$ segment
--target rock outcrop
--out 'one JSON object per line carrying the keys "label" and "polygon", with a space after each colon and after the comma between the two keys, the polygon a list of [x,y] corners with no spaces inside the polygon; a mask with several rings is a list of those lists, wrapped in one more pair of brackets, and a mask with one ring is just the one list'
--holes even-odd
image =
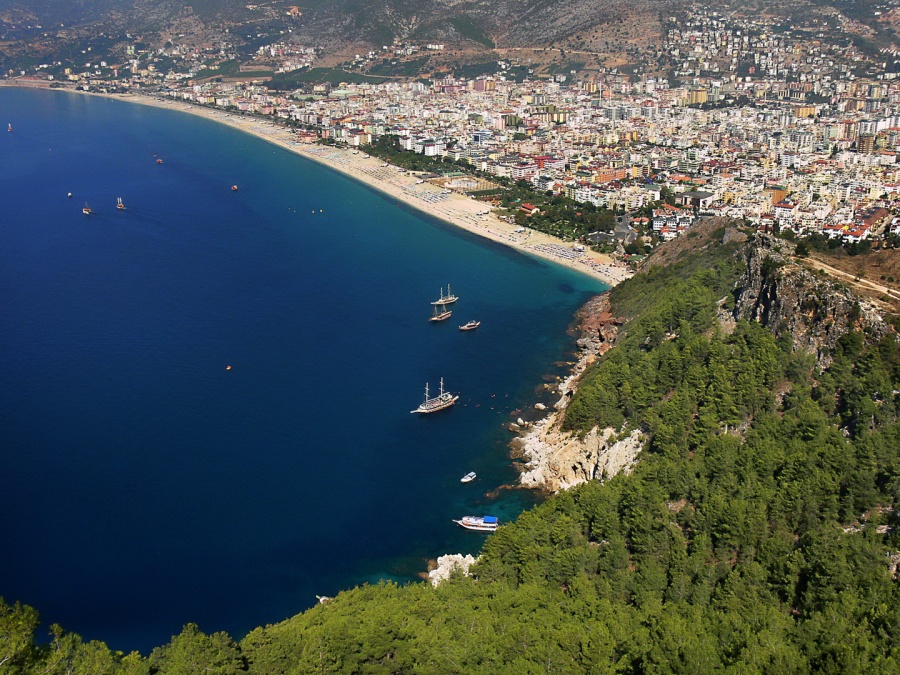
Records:
{"label": "rock outcrop", "polygon": [[562,414],[558,412],[539,422],[526,434],[513,442],[513,448],[518,450],[528,462],[524,471],[520,476],[520,483],[526,487],[540,488],[554,492],[560,491],[591,480],[609,478],[623,471],[630,472],[643,445],[644,435],[638,430],[619,440],[615,429],[609,428],[600,430],[596,427],[582,437],[560,429]]}
{"label": "rock outcrop", "polygon": [[465,576],[469,576],[469,568],[478,560],[470,554],[464,556],[460,554],[449,554],[437,557],[437,564],[436,568],[428,572],[428,577],[433,586],[436,586],[450,578],[453,573],[459,571]]}
{"label": "rock outcrop", "polygon": [[594,429],[583,437],[561,430],[564,412],[570,398],[586,368],[614,345],[622,322],[611,314],[608,295],[604,294],[589,301],[578,313],[580,337],[576,340],[581,352],[569,376],[559,384],[558,391],[561,397],[555,405],[556,411],[532,425],[524,435],[513,440],[510,445],[515,455],[524,459],[526,463],[519,480],[522,486],[557,492],[590,480],[608,478],[632,467],[643,444],[643,435],[637,431],[622,439],[618,439],[615,429]]}
{"label": "rock outcrop", "polygon": [[864,331],[877,341],[892,330],[874,306],[860,298],[840,282],[807,269],[793,261],[794,244],[767,234],[758,234],[746,249],[746,269],[735,290],[734,318],[757,321],[769,328],[777,336],[787,334],[791,336],[794,349],[806,351],[814,355],[820,368],[827,367],[831,363],[833,351],[839,338],[852,330]]}

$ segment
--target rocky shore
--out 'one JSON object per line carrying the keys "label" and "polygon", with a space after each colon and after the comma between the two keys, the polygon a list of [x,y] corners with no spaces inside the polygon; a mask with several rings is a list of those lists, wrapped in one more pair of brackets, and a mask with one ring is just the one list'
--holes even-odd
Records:
{"label": "rocky shore", "polygon": [[619,431],[611,428],[600,429],[596,427],[582,437],[562,429],[565,410],[586,369],[615,344],[622,321],[611,314],[608,294],[603,294],[590,300],[577,314],[580,355],[569,376],[560,382],[557,388],[560,397],[549,416],[528,426],[510,445],[514,456],[523,458],[526,463],[519,480],[521,486],[557,492],[590,480],[610,478],[620,472],[630,470],[643,446],[644,436],[639,430],[620,437]]}
{"label": "rocky shore", "polygon": [[433,586],[437,586],[444,581],[448,580],[455,572],[459,572],[465,576],[469,576],[469,568],[478,560],[470,554],[465,555],[459,554],[448,554],[437,558],[435,568],[430,570],[427,574],[429,580]]}

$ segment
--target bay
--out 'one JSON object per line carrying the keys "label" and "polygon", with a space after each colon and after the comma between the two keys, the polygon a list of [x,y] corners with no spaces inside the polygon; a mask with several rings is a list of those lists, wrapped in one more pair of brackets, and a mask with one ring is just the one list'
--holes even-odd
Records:
{"label": "bay", "polygon": [[[150,651],[190,622],[239,637],[255,626],[282,620],[345,588],[386,579],[409,582],[425,569],[426,560],[448,552],[477,553],[484,536],[457,528],[450,519],[487,512],[509,521],[537,499],[527,491],[495,489],[515,481],[505,425],[546,395],[539,387],[574,347],[566,331],[575,310],[603,286],[591,278],[491,243],[393,201],[375,190],[247,134],[183,113],[64,92],[0,88],[0,118],[15,128],[0,137],[0,416],[3,430],[0,439],[0,597],[33,605],[44,619],[120,650]],[[427,416],[408,414],[441,377],[461,401],[449,411]],[[431,325],[429,304],[449,282],[460,299],[449,322]],[[483,321],[479,330],[463,333],[455,327],[472,318]],[[470,469],[479,473],[474,483],[459,484]]]}

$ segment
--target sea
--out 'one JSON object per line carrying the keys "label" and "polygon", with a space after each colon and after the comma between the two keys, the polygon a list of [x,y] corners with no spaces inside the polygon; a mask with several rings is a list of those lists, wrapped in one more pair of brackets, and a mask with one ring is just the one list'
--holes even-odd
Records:
{"label": "sea", "polygon": [[[0,88],[0,548],[0,597],[36,607],[43,621],[40,640],[52,622],[118,650],[148,653],[193,621],[205,632],[225,631],[238,640],[254,627],[281,621],[344,589],[381,580],[417,582],[430,560],[446,553],[478,553],[486,535],[461,529],[451,521],[464,515],[494,515],[507,522],[537,502],[537,496],[514,486],[518,469],[509,457],[510,421],[534,415],[534,403],[555,400],[545,385],[563,373],[575,347],[568,329],[577,308],[605,287],[593,278],[480,238],[402,204],[348,177],[245,133],[190,114],[64,91]],[[409,414],[423,399],[426,382],[434,395],[440,380],[461,398],[455,407],[432,415]],[[448,285],[459,299],[448,322],[431,323],[432,303]],[[473,332],[456,328],[472,318],[483,323]],[[475,482],[459,482],[467,471],[477,471]]]}

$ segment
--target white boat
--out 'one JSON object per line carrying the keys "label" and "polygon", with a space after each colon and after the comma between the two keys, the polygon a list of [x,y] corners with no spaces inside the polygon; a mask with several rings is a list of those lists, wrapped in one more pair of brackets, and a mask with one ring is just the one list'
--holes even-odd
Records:
{"label": "white boat", "polygon": [[496,530],[499,525],[497,517],[493,516],[463,516],[462,519],[453,521],[464,528],[477,531],[492,532]]}
{"label": "white boat", "polygon": [[476,321],[472,320],[461,326],[459,326],[459,330],[463,331],[467,331],[475,329],[480,326],[480,321]]}
{"label": "white boat", "polygon": [[460,396],[444,391],[443,380],[441,377],[439,395],[436,397],[429,397],[429,390],[427,382],[425,388],[425,399],[423,403],[419,405],[417,409],[410,411],[412,413],[432,413],[453,406]]}
{"label": "white boat", "polygon": [[448,319],[452,315],[452,311],[446,309],[445,305],[435,304],[434,307],[433,315],[428,321],[437,322],[442,321]]}
{"label": "white boat", "polygon": [[82,210],[84,215],[91,215],[92,211],[92,210],[88,205],[86,201],[85,204]]}
{"label": "white boat", "polygon": [[123,210],[126,208],[121,197],[117,199],[117,209]]}
{"label": "white boat", "polygon": [[460,482],[465,483],[466,483],[470,482],[476,478],[476,473],[473,471],[468,473],[460,479]]}
{"label": "white boat", "polygon": [[441,288],[440,293],[440,297],[438,301],[434,301],[430,304],[435,305],[444,305],[453,303],[457,301],[458,297],[452,294],[449,283],[446,297],[443,292],[443,288]]}

